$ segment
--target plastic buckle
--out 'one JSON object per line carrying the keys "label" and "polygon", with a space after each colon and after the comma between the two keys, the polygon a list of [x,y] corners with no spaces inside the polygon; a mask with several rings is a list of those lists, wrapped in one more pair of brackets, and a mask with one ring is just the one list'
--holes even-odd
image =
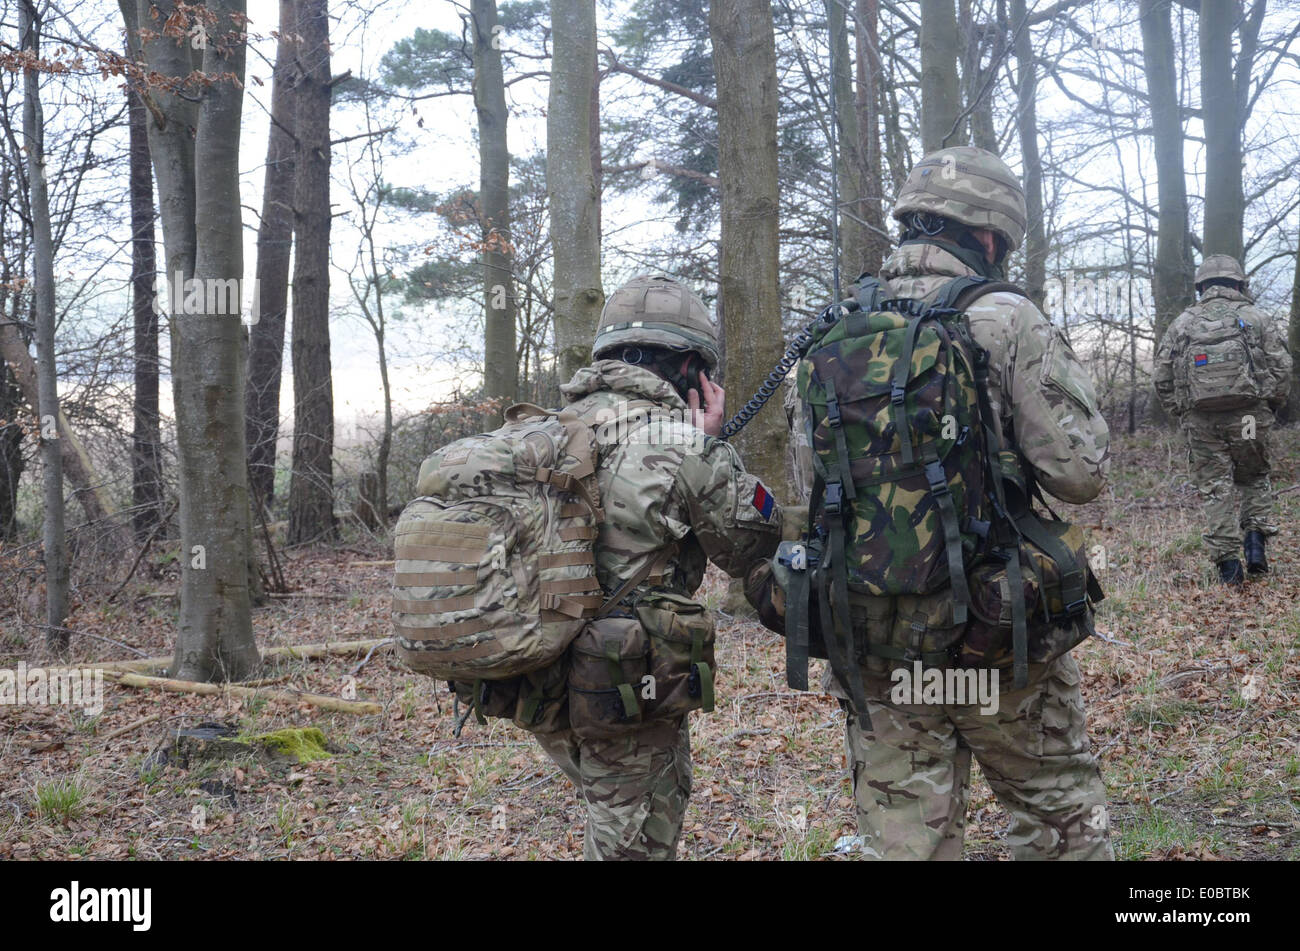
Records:
{"label": "plastic buckle", "polygon": [[843,494],[842,485],[838,482],[826,484],[824,507],[826,513],[832,515],[839,515],[842,511]]}
{"label": "plastic buckle", "polygon": [[1064,616],[1068,618],[1074,618],[1084,613],[1087,605],[1087,601],[1085,597],[1064,606]]}
{"label": "plastic buckle", "polygon": [[894,382],[891,386],[890,400],[892,404],[901,406],[904,402],[906,393],[905,388]]}
{"label": "plastic buckle", "polygon": [[925,473],[931,492],[938,498],[949,494],[950,490],[947,482],[947,478],[940,464],[936,462],[932,462],[925,465]]}

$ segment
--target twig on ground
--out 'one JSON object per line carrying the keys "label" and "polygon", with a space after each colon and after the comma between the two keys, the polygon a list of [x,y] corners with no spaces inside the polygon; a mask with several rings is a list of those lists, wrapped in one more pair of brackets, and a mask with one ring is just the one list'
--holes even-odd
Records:
{"label": "twig on ground", "polygon": [[137,720],[125,726],[112,731],[103,736],[102,740],[106,742],[120,737],[150,723],[162,719],[162,713],[155,713]]}
{"label": "twig on ground", "polygon": [[386,638],[373,645],[363,659],[350,670],[350,674],[354,676],[359,674],[379,648],[395,643],[395,638]]}
{"label": "twig on ground", "polygon": [[758,736],[770,734],[774,731],[768,728],[744,728],[733,732],[722,738],[721,743],[725,743],[747,736]]}

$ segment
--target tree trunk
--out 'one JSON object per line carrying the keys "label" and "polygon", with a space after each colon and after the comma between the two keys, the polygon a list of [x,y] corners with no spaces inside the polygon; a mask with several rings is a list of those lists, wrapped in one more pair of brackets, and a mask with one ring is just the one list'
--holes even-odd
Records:
{"label": "tree trunk", "polygon": [[[777,86],[773,24],[769,0],[716,0],[710,6],[709,17],[718,104],[719,169],[721,201],[721,243],[718,309],[726,347],[726,384],[733,408],[754,392],[781,355],[784,347],[778,291],[778,203]],[[782,413],[770,409],[756,417],[734,440],[747,466],[781,499],[791,498],[785,463],[786,428]]]}
{"label": "tree trunk", "polygon": [[293,456],[290,491],[288,542],[293,545],[335,538],[332,458],[334,417],[329,334],[330,138],[330,62],[327,0],[299,0],[298,32],[300,73],[296,91],[295,133],[298,138],[294,205],[296,215],[293,287],[292,358],[295,402]]}
{"label": "tree trunk", "polygon": [[1184,162],[1184,135],[1177,89],[1175,55],[1168,3],[1163,0],[1142,0],[1140,11],[1144,67],[1151,112],[1157,176],[1158,208],[1156,256],[1153,269],[1154,315],[1155,338],[1158,342],[1173,319],[1194,300],[1193,273]]}
{"label": "tree trunk", "polygon": [[1300,420],[1300,251],[1297,251],[1293,279],[1293,288],[1288,321],[1288,348],[1293,357],[1292,384],[1283,416],[1288,421]]}
{"label": "tree trunk", "polygon": [[833,210],[838,217],[841,246],[840,265],[842,287],[846,286],[865,270],[867,265],[869,233],[861,213],[862,199],[865,188],[865,161],[860,151],[861,139],[858,127],[858,114],[853,105],[853,65],[850,57],[845,9],[842,0],[826,0],[829,40],[833,47],[835,70],[832,76],[836,100],[838,151],[839,208]]}
{"label": "tree trunk", "polygon": [[592,80],[596,66],[595,0],[551,0],[553,49],[547,118],[547,182],[554,267],[554,319],[559,376],[564,382],[589,361],[592,341],[605,299],[601,285],[598,195],[592,161],[591,138]]}
{"label": "tree trunk", "polygon": [[161,441],[159,411],[159,327],[155,296],[157,264],[155,246],[153,179],[148,143],[146,108],[138,92],[128,88],[129,148],[129,184],[132,236],[132,262],[131,285],[134,332],[134,394],[132,468],[132,523],[137,536],[142,539],[150,535],[162,517]]}
{"label": "tree trunk", "polygon": [[[23,138],[27,161],[28,209],[32,238],[33,311],[37,349],[38,414],[40,427],[40,452],[43,470],[43,550],[46,586],[46,643],[51,650],[66,651],[69,633],[62,627],[68,611],[69,582],[64,521],[63,468],[56,421],[59,416],[55,338],[56,313],[52,231],[50,218],[43,131],[44,118],[40,98],[40,73],[36,68],[24,71]],[[19,46],[34,58],[39,58],[39,22],[34,0],[20,0]]]}
{"label": "tree trunk", "polygon": [[1199,27],[1201,67],[1201,102],[1206,145],[1206,186],[1203,244],[1203,255],[1222,253],[1241,260],[1243,248],[1242,234],[1244,205],[1242,179],[1242,142],[1237,98],[1234,84],[1232,46],[1237,3],[1232,0],[1202,0]]}
{"label": "tree trunk", "polygon": [[867,237],[864,249],[863,270],[876,274],[889,252],[891,242],[885,226],[882,193],[882,157],[879,108],[881,91],[878,27],[879,17],[878,0],[856,0],[855,15],[856,75],[856,105],[859,142],[858,152],[863,164],[863,188],[857,212],[865,223]]}
{"label": "tree trunk", "polygon": [[507,139],[508,113],[505,98],[502,59],[499,44],[496,0],[470,0],[473,37],[474,98],[478,125],[480,168],[480,207],[482,234],[482,260],[485,309],[484,396],[495,403],[487,425],[499,425],[505,407],[517,399],[518,383],[515,337],[516,306],[512,274],[513,250],[509,204],[509,155]]}
{"label": "tree trunk", "polygon": [[922,137],[923,151],[927,154],[942,148],[963,144],[966,140],[965,123],[959,121],[962,103],[957,64],[958,60],[959,39],[953,0],[920,0],[921,28],[921,51]]}
{"label": "tree trunk", "polygon": [[259,311],[249,333],[246,436],[249,449],[250,488],[255,504],[269,505],[274,496],[275,464],[280,415],[280,399],[289,274],[294,223],[293,209],[295,156],[294,117],[295,54],[298,46],[292,39],[297,30],[297,0],[280,0],[279,36],[272,82],[270,124],[261,215],[257,241],[256,279],[259,297]]}
{"label": "tree trunk", "polygon": [[19,485],[25,466],[22,445],[24,431],[19,419],[22,409],[21,393],[5,360],[0,356],[0,541],[8,541],[16,538],[18,529],[17,510],[17,498]]}
{"label": "tree trunk", "polygon": [[[208,76],[233,75],[238,81],[217,78],[197,97],[176,95],[159,82],[144,90],[158,111],[147,126],[160,203],[165,259],[172,286],[169,301],[180,491],[181,561],[181,607],[172,675],[186,680],[243,679],[260,663],[251,628],[248,581],[250,542],[243,403],[243,334],[237,295],[232,308],[226,282],[242,278],[242,241],[238,154],[246,45],[241,36],[244,0],[208,0],[207,9],[216,16],[200,65]],[[195,50],[170,36],[154,35],[142,48],[149,71],[170,82],[191,74]],[[155,24],[186,15],[168,0],[120,0],[133,49],[141,48],[136,24]],[[227,288],[224,306],[215,300],[218,288]],[[186,291],[197,288],[202,307]],[[195,161],[202,162],[201,188]]]}
{"label": "tree trunk", "polygon": [[982,62],[986,47],[984,40],[985,31],[993,27],[976,23],[969,0],[960,0],[959,7],[960,35],[964,42],[964,54],[961,80],[965,108],[969,115],[970,140],[973,145],[995,153],[999,151],[993,122],[992,91],[989,74],[1001,62],[1000,50],[995,47],[989,51],[991,64],[988,70],[983,67]]}
{"label": "tree trunk", "polygon": [[1015,31],[1014,49],[1017,65],[1018,132],[1024,170],[1023,181],[1027,210],[1027,228],[1025,242],[1026,292],[1041,310],[1044,303],[1047,249],[1044,227],[1042,186],[1043,168],[1038,146],[1038,128],[1036,114],[1036,74],[1031,32],[1027,19],[1027,0],[1012,0],[1012,24]]}

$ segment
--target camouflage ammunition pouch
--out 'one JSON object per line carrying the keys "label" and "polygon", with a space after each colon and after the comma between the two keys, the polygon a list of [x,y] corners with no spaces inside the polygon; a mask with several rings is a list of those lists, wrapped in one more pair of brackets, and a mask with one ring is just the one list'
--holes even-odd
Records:
{"label": "camouflage ammunition pouch", "polygon": [[1187,409],[1210,411],[1246,409],[1264,396],[1256,371],[1256,357],[1264,359],[1262,331],[1237,316],[1235,307],[1218,306],[1188,325],[1185,349],[1175,365],[1176,389],[1185,388]]}
{"label": "camouflage ammunition pouch", "polygon": [[596,619],[587,625],[570,648],[571,664],[568,680],[570,725],[574,733],[581,738],[593,739],[617,736],[639,726],[644,720],[641,698],[645,679],[649,674],[649,644],[641,624],[634,616],[623,614]]}
{"label": "camouflage ammunition pouch", "polygon": [[650,593],[637,601],[635,612],[647,635],[650,650],[649,695],[646,700],[648,719],[675,719],[697,709],[707,713],[713,711],[715,704],[715,628],[711,614],[700,604],[684,596],[668,591],[652,589]]}
{"label": "camouflage ammunition pouch", "polygon": [[[569,720],[575,734],[586,739],[619,736],[653,721],[677,719],[698,708],[710,713],[714,707],[714,625],[703,606],[679,594],[654,587],[632,599],[631,611],[611,611],[590,622],[570,648]],[[651,573],[647,570],[641,577],[630,579],[609,600],[614,604]],[[664,565],[668,557],[661,557],[656,564]]]}
{"label": "camouflage ammunition pouch", "polygon": [[1008,668],[1014,666],[1017,613],[1025,619],[1025,657],[1028,663],[1048,663],[1094,634],[1091,604],[1105,598],[1089,567],[1083,530],[1070,522],[1038,515],[1028,503],[1024,478],[1013,453],[1000,453],[1004,493],[1013,512],[1012,520],[1018,532],[1019,599],[1013,586],[1009,556],[989,554],[976,565],[968,576],[972,616],[960,645],[956,665],[964,667]]}

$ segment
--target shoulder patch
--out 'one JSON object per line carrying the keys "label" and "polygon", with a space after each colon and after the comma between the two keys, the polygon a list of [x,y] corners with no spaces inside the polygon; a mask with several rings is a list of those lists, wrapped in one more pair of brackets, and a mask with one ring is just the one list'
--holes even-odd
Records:
{"label": "shoulder patch", "polygon": [[760,513],[765,520],[770,520],[774,507],[774,499],[761,482],[756,482],[752,502],[753,507]]}

